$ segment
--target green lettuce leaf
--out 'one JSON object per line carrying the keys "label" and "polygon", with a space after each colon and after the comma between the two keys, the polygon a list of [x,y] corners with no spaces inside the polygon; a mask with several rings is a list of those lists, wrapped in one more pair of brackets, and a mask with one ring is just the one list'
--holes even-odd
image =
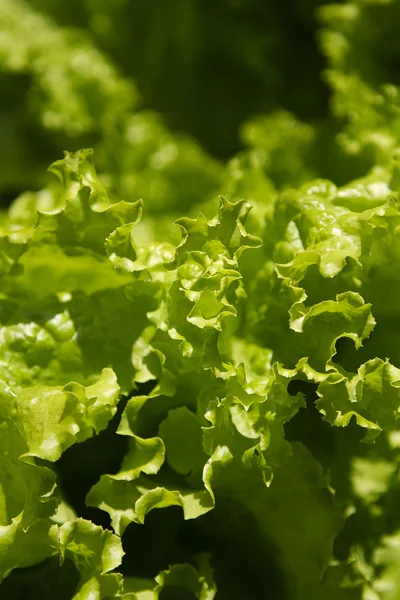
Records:
{"label": "green lettuce leaf", "polygon": [[61,527],[55,526],[52,531],[52,536],[55,549],[59,555],[61,564],[66,560],[70,560],[77,568],[80,574],[80,579],[77,591],[72,600],[83,600],[89,598],[98,599],[119,597],[119,593],[122,589],[122,576],[116,573],[109,573],[120,565],[124,552],[119,538],[113,534],[82,519],[65,522]]}

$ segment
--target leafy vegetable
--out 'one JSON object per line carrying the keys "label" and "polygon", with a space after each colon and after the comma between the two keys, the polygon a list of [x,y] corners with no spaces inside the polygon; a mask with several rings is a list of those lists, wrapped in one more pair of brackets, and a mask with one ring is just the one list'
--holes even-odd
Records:
{"label": "leafy vegetable", "polygon": [[[81,600],[253,599],[312,600],[395,600],[400,594],[399,566],[400,364],[400,238],[397,19],[400,4],[395,0],[330,4],[309,2],[283,9],[271,2],[167,5],[89,0],[67,4],[56,0],[0,0],[0,126],[6,151],[0,149],[0,196],[14,200],[0,218],[0,597]],[[297,71],[302,42],[313,30],[313,14],[318,14],[320,46],[327,60],[307,41],[303,49],[310,66],[300,84]],[[235,77],[217,78],[220,65],[234,66]],[[327,92],[316,73],[320,72],[330,87],[331,110],[326,107]],[[293,37],[294,21],[298,24],[298,50]],[[171,63],[163,51],[173,43]],[[198,95],[187,94],[191,82]],[[144,23],[151,34],[145,43]]]}

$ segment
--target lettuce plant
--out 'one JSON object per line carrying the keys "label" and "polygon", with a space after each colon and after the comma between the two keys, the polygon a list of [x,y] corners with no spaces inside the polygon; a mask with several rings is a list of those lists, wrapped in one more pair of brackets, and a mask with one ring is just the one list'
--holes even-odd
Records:
{"label": "lettuce plant", "polygon": [[[133,42],[113,37],[111,24],[138,14],[123,1],[110,5],[88,0],[74,11],[55,1],[0,0],[0,72],[12,132],[0,122],[0,130],[13,141],[18,168],[0,168],[0,185],[9,190],[18,182],[34,190],[20,193],[0,218],[0,598],[87,600],[213,600],[278,598],[284,600],[397,600],[400,596],[400,521],[397,508],[400,495],[400,183],[396,16],[400,10],[397,0],[327,4],[318,10],[320,44],[328,62],[323,76],[331,87],[331,114],[304,121],[300,109],[294,114],[278,99],[267,114],[248,115],[240,130],[242,150],[224,163],[210,155],[189,135],[170,130],[161,116],[142,107],[135,84],[112,62]],[[252,47],[234,26],[231,32],[242,40],[236,51],[256,69],[259,39]],[[230,124],[217,103],[213,119]],[[47,176],[42,166],[50,158]]]}

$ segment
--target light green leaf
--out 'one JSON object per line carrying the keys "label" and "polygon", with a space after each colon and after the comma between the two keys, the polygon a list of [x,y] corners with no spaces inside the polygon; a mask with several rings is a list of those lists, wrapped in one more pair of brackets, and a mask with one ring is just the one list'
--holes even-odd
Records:
{"label": "light green leaf", "polygon": [[338,373],[333,374],[319,385],[317,406],[327,421],[333,425],[342,427],[348,425],[353,415],[358,425],[366,429],[365,441],[372,441],[383,431],[392,431],[396,429],[400,403],[399,393],[400,371],[389,362],[376,358],[362,365],[356,375],[345,376]]}
{"label": "light green leaf", "polygon": [[52,533],[55,548],[59,554],[61,563],[66,559],[72,561],[79,571],[81,577],[77,592],[73,600],[83,600],[89,597],[98,600],[116,596],[122,588],[122,576],[111,572],[120,565],[124,553],[120,539],[112,533],[94,525],[90,522],[82,519],[64,523],[61,527],[54,526]]}
{"label": "light green leaf", "polygon": [[3,419],[11,418],[26,445],[26,450],[21,456],[28,457],[38,457],[46,460],[55,461],[59,458],[64,450],[77,441],[81,441],[100,431],[106,427],[108,422],[116,411],[116,406],[119,396],[119,388],[115,375],[111,369],[104,369],[100,379],[92,385],[86,388],[76,383],[70,383],[63,387],[42,387],[38,386],[22,390],[15,393],[10,389],[2,391],[2,406],[0,414]]}
{"label": "light green leaf", "polygon": [[185,407],[180,407],[170,411],[166,420],[161,423],[159,430],[166,447],[166,459],[169,465],[178,473],[187,475],[191,472],[201,471],[207,459],[202,447],[202,433],[200,423],[197,417]]}

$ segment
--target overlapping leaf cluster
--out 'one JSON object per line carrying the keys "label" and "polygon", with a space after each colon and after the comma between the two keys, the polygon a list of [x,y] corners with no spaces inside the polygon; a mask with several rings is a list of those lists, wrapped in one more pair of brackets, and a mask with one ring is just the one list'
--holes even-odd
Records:
{"label": "overlapping leaf cluster", "polygon": [[[140,110],[137,89],[97,47],[93,39],[118,55],[120,42],[112,36],[113,11],[130,14],[124,2],[112,9],[101,2],[88,2],[71,14],[57,2],[0,1],[0,68],[6,96],[25,86],[24,96],[9,110],[18,133],[38,132],[52,142],[21,180],[44,184],[40,191],[21,193],[0,222],[0,595],[85,599],[246,598],[386,600],[400,596],[399,562],[400,368],[399,340],[400,260],[399,138],[396,71],[396,1],[329,4],[320,9],[322,47],[327,55],[334,116],[307,123],[278,105],[270,113],[250,118],[242,127],[243,150],[223,166],[191,139],[169,131],[158,115]],[[39,165],[54,149],[83,147],[88,141],[96,149],[70,151],[51,164],[48,180],[39,174]],[[326,179],[330,157],[350,175],[336,184]],[[27,156],[17,143],[18,165],[39,148],[36,138],[27,141]],[[88,16],[93,38],[59,24],[83,25]],[[4,169],[6,188],[21,172]],[[327,132],[340,132],[326,147],[326,157],[321,159]],[[256,43],[247,58],[255,69]]]}

